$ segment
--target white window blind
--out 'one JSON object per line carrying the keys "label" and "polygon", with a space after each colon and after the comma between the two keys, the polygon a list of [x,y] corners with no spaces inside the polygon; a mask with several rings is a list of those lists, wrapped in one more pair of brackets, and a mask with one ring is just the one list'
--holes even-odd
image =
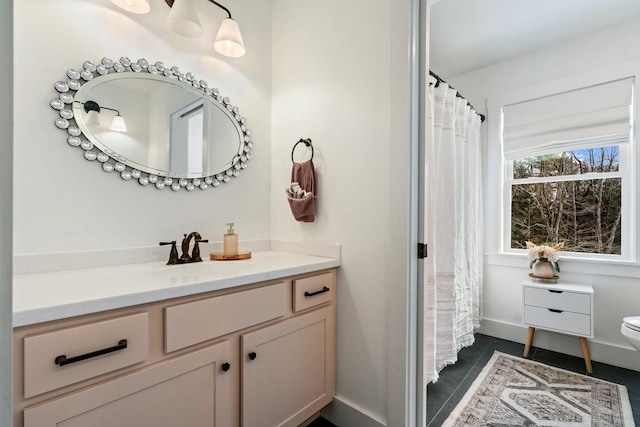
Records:
{"label": "white window blind", "polygon": [[542,155],[547,153],[625,144],[629,142],[631,123],[631,110],[634,79],[630,77],[580,89],[509,105],[502,107],[503,121],[503,155],[506,160]]}

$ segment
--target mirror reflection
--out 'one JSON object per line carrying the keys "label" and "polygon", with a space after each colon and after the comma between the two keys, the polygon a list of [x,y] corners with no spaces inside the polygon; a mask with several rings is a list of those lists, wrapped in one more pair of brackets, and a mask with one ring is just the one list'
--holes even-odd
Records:
{"label": "mirror reflection", "polygon": [[109,173],[116,171],[123,180],[136,179],[141,186],[152,184],[161,191],[165,186],[177,191],[184,187],[187,191],[217,186],[239,176],[251,157],[253,143],[246,119],[240,113],[239,107],[232,105],[228,97],[223,97],[218,89],[209,87],[206,81],[196,79],[192,73],[182,73],[178,67],[166,67],[159,61],[152,64],[143,58],[134,62],[124,56],[117,62],[105,57],[97,65],[86,60],[80,70],[67,69],[67,81],[60,80],[53,85],[59,96],[50,100],[50,106],[60,115],[55,121],[55,126],[68,132],[67,144],[84,150],[84,158],[101,164],[102,170]]}
{"label": "mirror reflection", "polygon": [[73,111],[81,130],[97,147],[108,154],[117,153],[127,163],[145,172],[180,178],[192,178],[215,174],[228,168],[235,157],[242,152],[241,129],[225,109],[220,108],[219,103],[211,98],[207,99],[201,92],[160,76],[128,73],[105,76],[86,83],[76,94]]}

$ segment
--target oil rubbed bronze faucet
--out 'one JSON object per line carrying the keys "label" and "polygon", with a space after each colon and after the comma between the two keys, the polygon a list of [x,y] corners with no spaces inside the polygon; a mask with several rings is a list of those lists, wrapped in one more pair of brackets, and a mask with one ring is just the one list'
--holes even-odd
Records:
{"label": "oil rubbed bronze faucet", "polygon": [[[209,241],[206,239],[202,239],[201,235],[197,232],[192,232],[188,235],[185,234],[181,245],[182,247],[182,255],[178,262],[180,263],[184,263],[201,262],[199,243],[204,243]],[[194,240],[194,245],[193,250],[191,255],[189,255],[189,251],[190,243],[193,238]]]}
{"label": "oil rubbed bronze faucet", "polygon": [[[170,258],[166,265],[171,265],[188,263],[199,262],[203,261],[200,255],[199,243],[204,243],[209,241],[206,239],[202,239],[200,234],[197,232],[193,232],[188,235],[185,233],[181,244],[182,250],[182,256],[178,257],[178,252],[176,246],[176,241],[166,242],[160,242],[160,246],[167,245],[171,245]],[[192,238],[194,241],[194,245],[191,256],[189,254],[189,249]]]}

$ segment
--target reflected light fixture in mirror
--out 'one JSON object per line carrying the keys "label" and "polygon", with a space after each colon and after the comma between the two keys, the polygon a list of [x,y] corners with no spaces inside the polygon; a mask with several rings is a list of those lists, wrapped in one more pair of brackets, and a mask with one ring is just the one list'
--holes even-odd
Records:
{"label": "reflected light fixture in mirror", "polygon": [[[203,31],[200,21],[198,12],[194,0],[164,0],[172,8],[167,19],[170,29],[177,34],[187,37],[197,37],[201,35]],[[240,57],[245,54],[245,50],[243,40],[237,22],[233,19],[229,10],[224,6],[213,0],[207,0],[222,9],[227,13],[228,17],[223,20],[218,32],[214,43],[214,47],[217,52],[225,56],[232,57]]]}
{"label": "reflected light fixture in mirror", "polygon": [[150,10],[150,6],[147,0],[111,0],[112,3],[121,8],[129,12],[137,14],[147,14]]}
{"label": "reflected light fixture in mirror", "polygon": [[114,131],[123,132],[127,132],[127,127],[124,118],[119,114],[121,113],[117,112],[112,121],[112,123],[110,129]]}
{"label": "reflected light fixture in mirror", "polygon": [[127,132],[127,128],[126,123],[124,119],[118,110],[106,107],[101,107],[98,103],[94,101],[89,100],[83,103],[83,108],[87,115],[86,125],[98,127],[101,126],[99,114],[102,109],[113,111],[117,114],[114,117],[110,126],[110,130],[121,132]]}

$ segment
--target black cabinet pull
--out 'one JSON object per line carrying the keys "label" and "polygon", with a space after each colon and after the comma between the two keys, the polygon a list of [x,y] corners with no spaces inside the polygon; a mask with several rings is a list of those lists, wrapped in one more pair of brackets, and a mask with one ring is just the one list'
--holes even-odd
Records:
{"label": "black cabinet pull", "polygon": [[224,373],[225,372],[229,371],[230,367],[230,364],[227,362],[226,362],[221,365],[221,369]]}
{"label": "black cabinet pull", "polygon": [[251,360],[255,360],[257,356],[258,355],[254,352],[250,352],[248,355],[248,358]]}
{"label": "black cabinet pull", "polygon": [[554,313],[561,313],[564,311],[562,310],[548,308],[548,310]]}
{"label": "black cabinet pull", "polygon": [[305,297],[309,297],[324,293],[330,291],[330,288],[324,286],[321,290],[313,292],[311,292],[305,291],[304,294]]}
{"label": "black cabinet pull", "polygon": [[549,289],[548,291],[553,293],[557,293],[559,294],[563,293],[563,291],[557,290],[553,290]]}
{"label": "black cabinet pull", "polygon": [[123,339],[118,342],[118,345],[112,347],[106,348],[81,355],[68,358],[64,355],[57,356],[54,360],[56,365],[63,366],[84,360],[106,354],[117,351],[122,350],[127,348],[127,339]]}

